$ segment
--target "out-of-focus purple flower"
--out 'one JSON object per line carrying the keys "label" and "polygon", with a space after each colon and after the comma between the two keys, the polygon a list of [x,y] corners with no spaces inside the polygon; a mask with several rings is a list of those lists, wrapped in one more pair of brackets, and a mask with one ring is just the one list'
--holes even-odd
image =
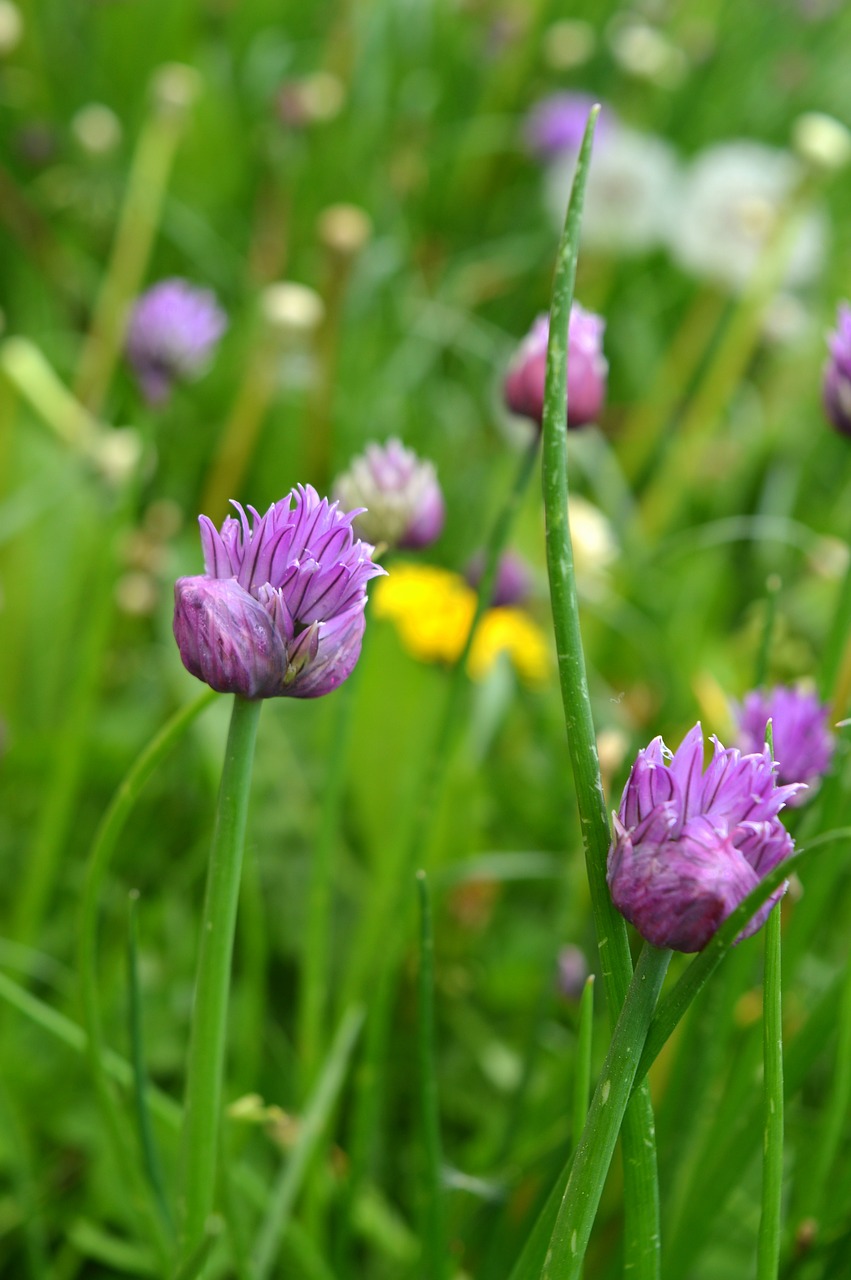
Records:
{"label": "out-of-focus purple flower", "polygon": [[823,380],[823,400],[826,413],[833,426],[843,434],[851,435],[851,306],[844,302],[839,304],[836,330],[828,335],[829,357],[824,369]]}
{"label": "out-of-focus purple flower", "polygon": [[249,506],[250,519],[240,504],[233,503],[239,518],[227,517],[219,533],[206,515],[199,516],[206,574],[178,579],[175,588],[174,632],[184,665],[194,675],[219,692],[231,692],[248,699],[284,696],[311,698],[331,692],[347,678],[357,662],[362,643],[367,581],[386,571],[371,561],[373,547],[355,538],[350,524],[358,512],[343,513],[309,486],[298,486],[288,497],[271,506],[263,517]]}
{"label": "out-of-focus purple flower", "polygon": [[556,982],[558,991],[564,998],[574,1001],[578,1001],[582,995],[586,980],[589,974],[589,968],[587,959],[583,951],[576,945],[569,944],[561,947],[558,954]]}
{"label": "out-of-focus purple flower", "polygon": [[[568,336],[567,383],[568,427],[580,427],[596,420],[603,406],[607,387],[608,363],[603,353],[603,337],[605,322],[601,317],[574,303],[571,311]],[[509,367],[505,380],[504,391],[507,406],[513,412],[542,423],[549,321],[548,315],[541,315],[535,321],[531,330],[521,344]]]}
{"label": "out-of-focus purple flower", "polygon": [[[835,746],[835,739],[828,727],[829,707],[821,702],[815,694],[801,689],[779,686],[771,690],[751,691],[736,710],[740,733],[739,744],[742,751],[757,751],[765,741],[767,721],[771,719],[774,756],[778,769],[778,779],[783,783],[802,783],[812,789],[829,769]],[[789,797],[790,806],[801,805],[809,796],[803,792]]]}
{"label": "out-of-focus purple flower", "polygon": [[[591,108],[595,105],[596,99],[590,95],[578,92],[564,91],[551,94],[540,101],[529,111],[524,124],[524,137],[528,150],[540,159],[548,160],[561,155],[565,152],[579,152]],[[605,135],[606,122],[602,114],[596,130],[598,140]]]}
{"label": "out-of-focus purple flower", "polygon": [[[509,607],[523,604],[528,600],[532,590],[532,574],[529,566],[523,558],[515,552],[507,551],[499,559],[490,603],[491,607]],[[484,570],[485,557],[483,552],[478,552],[471,559],[466,568],[464,575],[467,581],[474,589],[478,587]]]}
{"label": "out-of-focus purple flower", "polygon": [[[659,736],[637,755],[614,821],[615,837],[608,858],[608,881],[616,907],[651,944],[690,953],[702,949],[727,917],[773,868],[791,853],[794,844],[777,815],[786,802],[800,790],[799,785],[777,785],[775,767],[765,744],[759,753],[743,755],[735,748],[726,749],[713,737],[714,756],[704,773],[704,744],[701,726],[696,724],[673,756]],[[745,938],[758,930],[784,891],[785,885],[766,902],[739,936]]]}
{"label": "out-of-focus purple flower", "polygon": [[193,380],[203,373],[211,360],[216,346],[227,327],[227,319],[211,291],[199,288],[179,278],[170,278],[155,284],[138,298],[129,320],[126,341],[126,353],[145,397],[150,404],[161,405],[168,401],[175,382]]}
{"label": "out-of-focus purple flower", "polygon": [[413,450],[405,448],[398,439],[392,438],[383,445],[370,443],[364,453],[353,460],[348,470],[335,481],[334,495],[344,507],[362,507],[367,508],[355,517],[355,530],[371,542],[411,550],[421,549],[435,541],[442,531],[445,517],[445,504],[434,465],[419,458]]}

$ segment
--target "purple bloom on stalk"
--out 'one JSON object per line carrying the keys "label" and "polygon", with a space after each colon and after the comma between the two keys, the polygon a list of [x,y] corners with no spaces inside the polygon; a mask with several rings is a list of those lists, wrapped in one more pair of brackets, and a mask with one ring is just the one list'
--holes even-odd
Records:
{"label": "purple bloom on stalk", "polygon": [[204,372],[211,359],[217,344],[227,327],[227,319],[210,290],[198,288],[179,278],[170,278],[155,284],[138,298],[130,317],[126,340],[126,354],[149,404],[160,405],[168,401],[175,382],[193,380]]}
{"label": "purple bloom on stalk", "polygon": [[[777,763],[779,780],[784,783],[803,783],[809,788],[818,783],[829,768],[835,746],[834,736],[828,728],[829,708],[813,693],[798,689],[779,686],[769,691],[759,690],[748,693],[741,706],[736,709],[740,732],[739,744],[742,751],[756,751],[766,739],[766,723],[771,719],[774,754]],[[804,793],[789,797],[790,807],[802,804],[809,797]]]}
{"label": "purple bloom on stalk", "polygon": [[[580,427],[596,420],[603,406],[607,386],[608,364],[602,349],[605,320],[574,302],[570,315],[568,337],[567,380],[568,428]],[[549,317],[541,314],[521,344],[509,367],[504,384],[505,402],[511,411],[542,424],[547,350],[549,331]]]}
{"label": "purple bloom on stalk", "polygon": [[281,696],[313,698],[333,691],[349,676],[359,657],[365,624],[366,585],[370,579],[386,571],[371,561],[373,547],[355,538],[350,524],[358,512],[343,513],[308,486],[298,486],[288,497],[271,506],[263,517],[249,506],[250,520],[240,504],[233,503],[239,518],[227,517],[219,533],[206,515],[199,516],[206,574],[178,579],[175,588],[174,632],[184,665],[194,675],[219,692],[231,692],[249,700]]}
{"label": "purple bloom on stalk", "polygon": [[838,308],[836,331],[829,335],[829,357],[824,369],[823,380],[823,400],[826,413],[833,426],[843,434],[851,435],[851,306],[842,302]]}
{"label": "purple bloom on stalk", "polygon": [[[592,96],[582,93],[565,91],[551,94],[540,101],[529,111],[524,126],[524,137],[528,150],[539,159],[548,160],[559,156],[566,152],[579,152],[590,112],[596,101]],[[601,120],[598,125],[598,136],[600,132]]]}
{"label": "purple bloom on stalk", "polygon": [[[713,737],[714,756],[704,773],[704,744],[701,726],[696,724],[673,755],[659,736],[637,755],[614,820],[615,836],[608,858],[608,881],[615,906],[652,945],[687,952],[700,951],[730,914],[772,869],[792,853],[793,843],[778,816],[780,809],[801,788],[797,785],[777,786],[774,763],[765,744],[760,752],[744,755],[734,748],[726,749]],[[786,889],[784,885],[763,905],[739,936],[745,938],[758,930]]]}
{"label": "purple bloom on stalk", "polygon": [[347,472],[340,476],[334,486],[335,496],[345,507],[366,507],[355,519],[355,530],[371,542],[411,550],[422,549],[436,540],[442,530],[445,517],[445,504],[434,465],[419,458],[413,450],[405,448],[398,439],[392,438],[383,445],[369,443],[363,454],[353,460]]}
{"label": "purple bloom on stalk", "polygon": [[[507,551],[499,559],[491,598],[489,604],[493,607],[509,607],[525,603],[530,597],[532,590],[532,574],[529,566],[523,558],[514,552]],[[485,556],[483,552],[477,552],[468,564],[464,575],[467,581],[475,590],[478,586],[484,571]]]}

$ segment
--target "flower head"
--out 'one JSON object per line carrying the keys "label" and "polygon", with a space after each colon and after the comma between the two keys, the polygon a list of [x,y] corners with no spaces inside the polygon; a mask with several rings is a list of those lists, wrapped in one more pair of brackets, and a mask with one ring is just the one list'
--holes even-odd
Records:
{"label": "flower head", "polygon": [[[574,302],[569,319],[567,373],[568,427],[579,427],[596,420],[603,406],[607,387],[608,364],[603,353],[602,345],[605,320]],[[504,389],[506,404],[511,411],[534,420],[540,425],[543,419],[544,390],[549,329],[549,317],[541,314],[521,344],[508,369]]]}
{"label": "flower head", "polygon": [[354,518],[357,532],[374,543],[383,542],[392,547],[419,549],[431,544],[441,533],[445,517],[444,500],[433,464],[420,458],[394,437],[384,445],[368,444],[363,455],[354,459],[349,468],[335,483],[335,497],[345,506],[368,508]]}
{"label": "flower head", "polygon": [[357,512],[343,513],[308,486],[299,486],[286,498],[270,507],[264,516],[234,503],[239,518],[227,517],[219,532],[206,515],[199,517],[206,574],[178,579],[175,588],[174,632],[184,664],[190,672],[219,692],[232,692],[248,699],[282,696],[317,697],[332,691],[348,677],[358,660],[363,636],[367,581],[386,571],[371,561],[373,547],[355,538],[350,524]]}
{"label": "flower head", "polygon": [[[609,852],[607,879],[617,908],[651,944],[691,953],[703,948],[726,918],[758,884],[761,879],[791,853],[794,845],[777,814],[799,789],[798,785],[777,786],[775,768],[767,747],[754,754],[743,755],[736,749],[726,749],[714,738],[714,756],[704,773],[704,740],[698,723],[673,755],[659,736],[637,755],[614,820],[615,838]],[[768,900],[743,931],[743,938],[759,929],[782,894],[783,887]]]}
{"label": "flower head", "polygon": [[[524,138],[529,151],[538,158],[547,159],[559,156],[565,152],[577,154],[581,145],[590,112],[596,101],[591,95],[577,92],[563,91],[549,95],[535,104],[528,114],[524,124]],[[603,116],[598,123],[597,134],[605,133],[605,120]]]}
{"label": "flower head", "polygon": [[838,309],[836,331],[829,335],[829,356],[823,372],[823,402],[828,419],[837,430],[846,435],[851,435],[851,306],[841,302]]}
{"label": "flower head", "polygon": [[[742,751],[756,751],[765,740],[767,722],[771,719],[774,755],[778,771],[777,776],[782,783],[801,783],[810,788],[819,781],[829,768],[835,745],[834,738],[828,727],[829,709],[815,694],[801,689],[779,686],[769,691],[759,690],[750,692],[737,710],[740,733],[739,744]],[[790,797],[788,802],[792,807],[803,803],[808,796],[803,792]]]}
{"label": "flower head", "polygon": [[227,320],[211,291],[198,288],[179,278],[160,281],[139,297],[130,316],[126,341],[126,353],[146,399],[152,404],[163,404],[169,399],[174,383],[181,381],[192,381],[204,372],[227,325]]}

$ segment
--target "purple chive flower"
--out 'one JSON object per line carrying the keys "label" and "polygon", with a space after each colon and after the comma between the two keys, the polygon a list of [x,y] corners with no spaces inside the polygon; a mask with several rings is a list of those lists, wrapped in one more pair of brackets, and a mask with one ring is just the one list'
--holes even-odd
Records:
{"label": "purple chive flower", "polygon": [[[793,843],[777,814],[800,787],[777,785],[775,768],[766,745],[755,754],[742,755],[736,748],[726,749],[713,737],[714,756],[704,773],[704,739],[699,722],[672,755],[659,736],[637,755],[614,820],[615,836],[608,858],[608,881],[615,905],[651,944],[690,953],[702,949],[727,917],[772,869],[792,853]],[[742,939],[757,931],[785,890],[783,886],[766,902],[740,935]]]}
{"label": "purple chive flower", "polygon": [[358,512],[343,513],[308,486],[298,486],[288,497],[272,505],[263,517],[249,506],[251,521],[240,504],[233,503],[239,518],[227,517],[219,533],[206,515],[199,516],[206,574],[178,579],[175,588],[174,632],[184,665],[193,674],[219,692],[231,692],[248,699],[284,696],[313,698],[333,691],[350,675],[359,657],[365,624],[366,583],[386,570],[371,562],[373,547],[355,538],[350,524]]}
{"label": "purple chive flower", "polygon": [[829,335],[829,357],[823,372],[823,402],[828,419],[837,430],[846,435],[851,435],[851,307],[846,303],[839,303],[836,330]]}
{"label": "purple chive flower", "polygon": [[367,508],[354,519],[357,532],[373,543],[385,543],[389,546],[412,550],[424,548],[436,540],[442,530],[445,517],[444,501],[434,465],[421,459],[397,439],[392,438],[383,445],[370,443],[362,455],[353,460],[348,471],[339,477],[334,486],[335,497],[345,506]]}
{"label": "purple chive flower", "polygon": [[216,346],[227,327],[227,319],[210,290],[198,288],[179,278],[171,278],[154,285],[139,297],[130,316],[126,340],[126,355],[147,401],[154,406],[168,402],[175,382],[194,380],[204,372],[212,357]]}
{"label": "purple chive flower", "polygon": [[[607,385],[608,363],[603,354],[602,345],[605,320],[574,302],[569,319],[567,373],[568,428],[580,427],[596,420],[603,406]],[[542,423],[547,349],[549,329],[549,316],[540,315],[512,360],[505,379],[504,392],[507,406],[512,412]]]}
{"label": "purple chive flower", "polygon": [[[578,152],[582,142],[590,111],[597,99],[583,93],[565,91],[551,94],[540,101],[529,111],[524,124],[524,138],[528,150],[539,159],[546,160],[556,158],[566,152]],[[598,123],[597,134],[605,130],[602,118]]]}
{"label": "purple chive flower", "polygon": [[[530,597],[532,590],[532,574],[529,566],[523,558],[514,552],[508,551],[501,556],[498,563],[490,604],[493,607],[509,607],[525,603]],[[484,552],[478,552],[472,557],[465,570],[464,575],[467,581],[474,589],[478,587],[484,570]]]}
{"label": "purple chive flower", "polygon": [[[765,741],[767,721],[771,719],[774,755],[778,768],[778,779],[783,783],[802,783],[811,789],[829,769],[836,741],[828,728],[829,706],[821,702],[815,694],[798,689],[779,686],[769,691],[759,690],[748,693],[741,706],[736,708],[739,725],[739,744],[742,751],[757,751]],[[804,793],[789,797],[790,807],[802,804],[809,797]]]}

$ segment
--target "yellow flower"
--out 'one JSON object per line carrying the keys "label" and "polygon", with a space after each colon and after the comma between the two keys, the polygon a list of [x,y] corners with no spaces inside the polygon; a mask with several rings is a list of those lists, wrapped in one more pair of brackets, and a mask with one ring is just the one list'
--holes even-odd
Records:
{"label": "yellow flower", "polygon": [[[475,611],[476,594],[461,576],[443,568],[396,563],[388,576],[379,580],[373,590],[373,614],[394,622],[404,647],[420,661],[454,663],[461,655]],[[473,643],[469,661],[469,672],[473,679],[483,679],[492,668],[500,653],[506,652],[521,678],[535,684],[547,677],[549,656],[543,633],[528,615],[516,608],[496,608],[486,612],[481,620]]]}

